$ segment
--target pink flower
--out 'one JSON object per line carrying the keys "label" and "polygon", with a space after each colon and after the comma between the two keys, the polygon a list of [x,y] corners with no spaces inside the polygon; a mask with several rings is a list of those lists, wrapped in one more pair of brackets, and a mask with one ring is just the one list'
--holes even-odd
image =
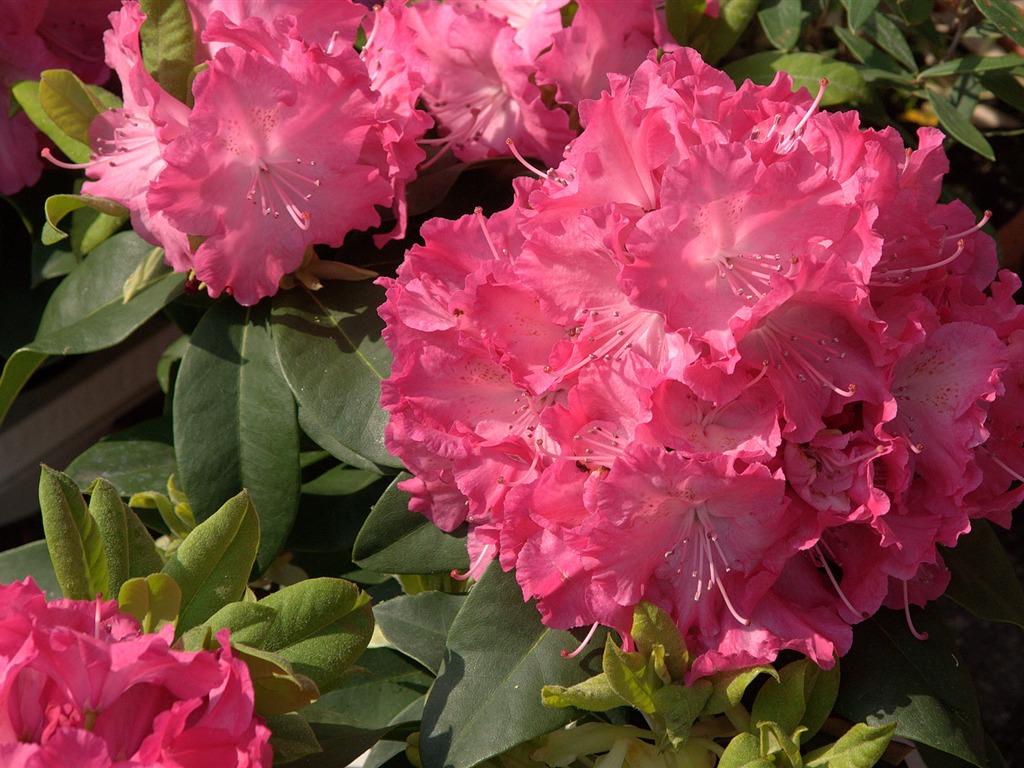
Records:
{"label": "pink flower", "polygon": [[608,91],[578,106],[584,130],[552,171],[517,181],[514,206],[493,216],[431,222],[387,289],[385,337],[396,358],[381,401],[391,416],[386,445],[413,471],[411,506],[448,530],[467,522],[475,575],[490,559],[515,572],[525,598],[536,598],[544,624],[564,629],[600,622],[627,634],[636,603],[649,600],[671,614],[695,657],[691,677],[771,660],[783,649],[798,650],[825,667],[850,647],[852,625],[883,607],[935,599],[949,579],[937,546],[952,546],[978,516],[1006,522],[1024,481],[1024,437],[1019,399],[1024,313],[1010,298],[1019,281],[997,273],[992,242],[962,204],[937,203],[945,161],[936,132],[923,130],[917,152],[907,152],[893,131],[861,130],[856,115],[821,113],[816,101],[781,74],[770,86],[734,85],[688,49],[645,60],[631,76],[610,75]]}
{"label": "pink flower", "polygon": [[134,618],[118,611],[116,604],[58,599],[49,603],[31,580],[0,587],[0,761],[13,768],[41,768],[57,764],[105,768],[126,768],[141,765],[205,768],[219,767],[256,768],[270,765],[269,730],[254,713],[254,693],[246,666],[232,655],[226,632],[218,635],[219,651],[182,652],[169,647],[174,628],[143,636]]}

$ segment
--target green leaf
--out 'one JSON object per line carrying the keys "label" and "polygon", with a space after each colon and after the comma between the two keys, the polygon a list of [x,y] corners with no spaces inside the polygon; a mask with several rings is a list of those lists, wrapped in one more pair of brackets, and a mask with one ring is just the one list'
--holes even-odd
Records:
{"label": "green leaf", "polygon": [[665,0],[665,17],[668,30],[677,43],[684,46],[689,42],[696,26],[704,15],[706,10],[706,0]]}
{"label": "green leaf", "polygon": [[204,622],[227,604],[240,599],[244,593],[256,554],[260,538],[259,519],[247,492],[243,492],[228,501],[213,515],[198,525],[174,552],[162,570],[181,586],[182,596],[181,614],[177,626],[178,635]]}
{"label": "green leaf", "polygon": [[753,18],[759,5],[758,0],[720,0],[718,19],[706,16],[701,19],[691,38],[690,45],[700,51],[706,62],[713,64],[733,49],[736,43],[742,35]]}
{"label": "green leaf", "polygon": [[938,64],[926,69],[919,74],[920,78],[942,77],[957,74],[972,73],[977,74],[995,72],[1003,72],[1009,70],[1019,70],[1024,68],[1024,57],[1011,54],[996,56],[967,56]]}
{"label": "green leaf", "polygon": [[164,274],[140,290],[129,303],[124,302],[121,288],[127,278],[152,247],[132,232],[124,232],[115,236],[101,245],[55,289],[47,305],[34,341],[11,354],[0,376],[0,422],[6,414],[17,395],[35,370],[51,354],[82,354],[117,345],[181,293],[184,276],[172,273]]}
{"label": "green leaf", "polygon": [[644,601],[635,606],[631,633],[639,653],[649,657],[655,645],[660,645],[664,648],[665,663],[674,681],[682,681],[689,667],[689,655],[681,634],[675,623],[667,613],[651,603]]}
{"label": "green leaf", "polygon": [[779,50],[788,51],[794,48],[798,40],[803,23],[809,14],[803,10],[801,0],[768,0],[762,3],[757,15],[763,31],[773,46]]}
{"label": "green leaf", "polygon": [[302,494],[332,496],[344,496],[353,494],[363,490],[381,479],[381,475],[375,472],[339,465],[332,468],[310,481],[302,484]]}
{"label": "green leaf", "polygon": [[[79,209],[88,208],[111,216],[123,218],[128,215],[127,209],[117,202],[103,198],[89,195],[67,194],[57,194],[47,198],[44,208],[46,219],[41,236],[42,242],[46,245],[51,245],[67,237],[67,233],[59,229],[58,224],[67,214]],[[161,249],[151,247],[151,250],[161,251]]]}
{"label": "green leaf", "polygon": [[470,564],[464,538],[444,533],[425,517],[408,509],[409,495],[398,488],[398,483],[411,477],[406,472],[396,478],[373,508],[357,537],[353,549],[353,560],[363,568],[383,573],[447,573],[454,569],[467,570]]}
{"label": "green leaf", "polygon": [[800,727],[806,728],[806,738],[811,738],[821,727],[832,710],[838,691],[840,681],[838,664],[828,671],[823,670],[808,659],[802,659],[787,665],[780,670],[777,678],[768,680],[759,692],[751,709],[751,722],[772,721],[780,725],[785,733],[792,734]]}
{"label": "green leaf", "polygon": [[855,31],[860,28],[871,15],[875,12],[880,0],[842,0],[842,4],[847,13],[848,25],[850,29]]}
{"label": "green leaf", "polygon": [[817,94],[822,78],[828,79],[828,83],[821,104],[827,106],[868,99],[869,94],[866,84],[857,69],[851,65],[816,53],[798,52],[794,53],[764,52],[745,57],[726,65],[725,70],[738,84],[747,79],[766,85],[770,83],[778,71],[787,72],[792,78],[794,91],[804,86],[812,94]]}
{"label": "green leaf", "polygon": [[299,405],[302,427],[312,439],[345,463],[365,469],[402,466],[384,447],[383,436],[388,417],[379,404],[381,380],[389,375],[392,357],[381,336],[383,322],[375,311],[384,298],[383,289],[368,282],[335,281],[315,293],[302,288],[280,292],[273,298],[271,320],[273,339],[284,375]]}
{"label": "green leaf", "polygon": [[96,525],[107,561],[108,579],[107,593],[112,596],[118,593],[123,583],[129,578],[130,558],[128,538],[127,508],[113,485],[99,478],[87,491],[90,496],[88,511]]}
{"label": "green leaf", "polygon": [[844,670],[834,714],[854,722],[863,722],[875,726],[897,722],[896,735],[955,755],[977,766],[985,766],[985,742],[976,695],[966,666],[960,659],[954,644],[934,605],[925,610],[913,612],[915,626],[929,634],[927,641],[916,640],[901,613],[883,610],[855,627],[852,649],[843,660]]}
{"label": "green leaf", "polygon": [[[892,58],[877,48],[870,42],[841,27],[836,27],[833,31],[855,58],[869,68],[886,73],[890,77],[905,82],[908,86],[913,84],[913,76]],[[863,70],[861,75],[868,78]]]}
{"label": "green leaf", "polygon": [[740,733],[730,741],[720,759],[718,768],[776,768],[775,763],[762,757],[759,738],[751,733]]}
{"label": "green leaf", "polygon": [[164,258],[165,254],[163,248],[154,248],[124,283],[123,288],[124,301],[129,301],[139,289],[166,272],[170,271],[170,267],[165,262]]}
{"label": "green leaf", "polygon": [[42,108],[55,124],[70,138],[88,147],[90,143],[89,127],[94,117],[107,110],[107,106],[72,72],[60,69],[49,69],[40,74],[39,101]]}
{"label": "green leaf", "polygon": [[322,751],[320,745],[312,728],[302,715],[298,713],[284,713],[277,715],[270,715],[265,718],[267,726],[271,729],[270,745],[273,751],[274,759],[279,765],[288,763],[309,755],[316,754]]}
{"label": "green leaf", "polygon": [[739,703],[747,688],[754,679],[761,674],[768,674],[777,680],[779,675],[773,666],[763,665],[742,669],[716,673],[706,678],[713,684],[713,693],[706,704],[702,714],[711,715],[722,713]]}
{"label": "green leaf", "polygon": [[0,583],[9,584],[15,581],[20,581],[30,576],[42,590],[47,593],[47,599],[52,600],[61,597],[61,592],[45,540],[38,540],[27,544],[0,552]]}
{"label": "green leaf", "polygon": [[166,92],[180,101],[185,102],[188,94],[189,75],[195,63],[194,42],[194,33],[191,15],[185,0],[141,0],[140,5],[146,17],[139,31],[145,68]]}
{"label": "green leaf", "polygon": [[955,548],[942,548],[942,556],[953,575],[946,594],[979,617],[988,620],[1012,623],[1024,628],[1024,591],[1012,563],[990,524],[982,519],[972,520],[972,531],[959,539]]}
{"label": "green leaf", "polygon": [[40,99],[40,83],[36,81],[21,81],[12,86],[11,91],[12,95],[36,127],[55,143],[58,148],[74,163],[84,163],[89,161],[91,152],[88,142],[84,143],[67,135],[45,111],[42,106]]}
{"label": "green leaf", "polygon": [[808,768],[869,768],[877,763],[884,753],[896,729],[896,723],[880,726],[872,727],[862,723],[857,723],[833,744],[815,751],[805,756],[804,765]]}
{"label": "green leaf", "polygon": [[695,680],[692,686],[677,684],[667,685],[655,691],[653,697],[657,714],[664,718],[666,725],[666,733],[673,747],[677,749],[681,748],[689,738],[692,726],[705,707],[712,693],[712,684],[706,680]]}
{"label": "green leaf", "polygon": [[295,673],[290,663],[283,656],[238,642],[235,638],[231,638],[231,645],[235,655],[245,663],[248,668],[254,689],[256,714],[265,717],[298,711],[317,699],[320,694],[316,685],[310,678]]}
{"label": "green leaf", "polygon": [[465,596],[448,594],[440,592],[425,592],[420,594],[400,596],[377,605],[374,609],[374,617],[382,633],[392,646],[420,662],[436,675],[440,667],[450,626],[465,601]]}
{"label": "green leaf", "polygon": [[470,594],[452,625],[442,670],[430,692],[423,715],[420,749],[424,765],[467,768],[524,742],[564,726],[573,718],[573,710],[545,708],[539,695],[544,684],[570,686],[591,676],[596,672],[583,666],[590,654],[569,661],[561,656],[561,651],[578,645],[572,634],[544,627],[534,602],[524,602],[522,591],[512,574],[502,572],[499,563],[492,562]]}
{"label": "green leaf", "polygon": [[222,608],[205,622],[215,631],[230,627],[232,641],[275,653],[288,661],[298,673],[312,679],[324,693],[339,685],[350,666],[366,647],[373,630],[373,619],[368,596],[351,582],[329,578],[313,578],[285,587],[254,603],[233,603]]}
{"label": "green leaf", "polygon": [[90,514],[79,488],[67,475],[44,465],[40,476],[39,495],[44,531],[54,568],[64,596],[72,599],[93,600],[98,595],[108,596],[108,566],[99,529]]}
{"label": "green leaf", "polygon": [[137,493],[166,488],[168,479],[176,470],[169,417],[144,422],[117,433],[104,437],[73,460],[64,471],[82,487],[86,487],[98,478],[102,477],[112,483],[121,496],[127,497]]}
{"label": "green leaf", "polygon": [[295,520],[300,494],[299,433],[294,401],[277,361],[266,320],[266,305],[246,308],[229,299],[215,304],[203,317],[191,337],[178,374],[173,407],[175,452],[181,481],[197,520],[206,519],[223,500],[246,488],[260,516],[260,546],[256,568],[262,573],[279,553]]}
{"label": "green leaf", "polygon": [[165,624],[174,624],[178,618],[182,600],[182,592],[176,581],[165,573],[152,573],[145,577],[130,579],[121,586],[117,599],[120,610],[134,616],[140,623],[144,633],[153,633],[159,631]]}
{"label": "green leaf", "polygon": [[622,651],[609,634],[606,640],[602,666],[612,689],[630,705],[647,714],[653,714],[655,710],[654,693],[665,684],[657,675],[650,658],[638,653],[629,653]]}
{"label": "green leaf", "polygon": [[875,40],[880,48],[889,54],[908,70],[915,73],[918,71],[915,57],[902,32],[896,24],[883,14],[875,12],[865,19],[863,26],[865,33]]}
{"label": "green leaf", "polygon": [[1019,45],[1024,46],[1024,12],[1009,0],[973,0],[976,6],[1002,33]]}
{"label": "green leaf", "polygon": [[770,721],[760,721],[757,725],[760,737],[761,751],[762,755],[771,756],[776,765],[787,766],[794,768],[803,768],[802,758],[800,752],[800,743],[804,729],[798,728],[792,735],[778,723]]}
{"label": "green leaf", "polygon": [[955,139],[989,160],[995,160],[994,151],[985,137],[947,98],[930,89],[927,92],[927,97],[935,112],[943,128]]}
{"label": "green leaf", "polygon": [[588,711],[601,712],[624,706],[629,706],[629,702],[616,693],[609,680],[608,675],[603,672],[572,686],[545,685],[542,689],[541,698],[545,706],[562,708],[574,707]]}

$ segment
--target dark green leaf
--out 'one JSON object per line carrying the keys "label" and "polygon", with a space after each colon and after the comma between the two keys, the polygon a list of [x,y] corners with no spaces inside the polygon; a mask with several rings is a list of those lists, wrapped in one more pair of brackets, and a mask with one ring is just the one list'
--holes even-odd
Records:
{"label": "dark green leaf", "polygon": [[465,570],[470,566],[464,538],[444,533],[425,517],[408,509],[409,495],[397,487],[399,482],[410,477],[404,473],[396,478],[374,507],[358,535],[353,550],[353,560],[364,568],[384,573],[446,573],[454,569]]}
{"label": "dark green leaf", "polygon": [[0,422],[6,414],[16,396],[38,366],[51,354],[82,354],[117,345],[181,293],[184,275],[166,273],[138,291],[131,301],[124,302],[122,288],[125,280],[153,247],[130,231],[113,237],[95,249],[83,263],[61,282],[52,295],[41,319],[36,338],[9,358],[0,377]]}
{"label": "dark green leaf", "polygon": [[869,41],[841,27],[837,27],[833,30],[854,57],[869,68],[886,72],[905,81],[909,86],[913,81],[913,76],[909,73],[895,60],[877,48]]}
{"label": "dark green leaf", "polygon": [[697,25],[691,40],[691,46],[699,50],[708,64],[713,64],[726,54],[731,51],[753,18],[758,8],[758,0],[720,0],[718,18],[704,16]]}
{"label": "dark green leaf", "polygon": [[[542,706],[540,691],[545,684],[570,686],[595,674],[597,669],[587,668],[589,654],[570,661],[560,656],[563,650],[574,648],[579,642],[569,633],[544,627],[533,602],[524,602],[522,591],[512,574],[502,572],[498,562],[492,562],[468,597],[451,628],[442,670],[429,694],[423,716],[420,750],[425,765],[467,768],[530,739],[564,726],[574,717],[571,709],[553,709]],[[605,642],[600,633],[594,647]]]}
{"label": "dark green leaf", "polygon": [[665,16],[668,30],[677,43],[684,45],[689,43],[695,27],[704,15],[706,8],[706,0],[665,0]]}
{"label": "dark green leaf", "polygon": [[988,19],[1004,34],[1019,45],[1024,46],[1024,12],[1010,0],[974,0],[975,4]]}
{"label": "dark green leaf", "polygon": [[335,281],[316,293],[303,289],[279,292],[274,298],[271,318],[273,338],[284,374],[300,406],[303,429],[322,447],[346,463],[374,470],[374,465],[398,467],[402,464],[385,450],[382,438],[388,415],[379,406],[381,380],[390,374],[391,354],[380,335],[384,324],[375,311],[383,299],[383,289],[368,282]]}
{"label": "dark green leaf", "polygon": [[381,479],[381,474],[367,470],[355,469],[343,465],[333,467],[314,479],[302,485],[302,493],[312,495],[341,496],[354,494],[366,488]]}
{"label": "dark green leaf", "polygon": [[935,607],[913,612],[914,626],[930,635],[926,641],[916,640],[901,613],[883,610],[855,627],[852,649],[843,660],[844,670],[834,713],[851,721],[877,725],[897,722],[896,735],[958,756],[978,766],[985,766],[985,743],[977,700],[969,674]]}
{"label": "dark green leaf", "polygon": [[64,596],[72,599],[91,600],[98,594],[108,597],[108,567],[100,532],[77,485],[67,475],[44,465],[40,476],[39,497],[44,531],[54,568]]}
{"label": "dark green leaf", "polygon": [[[368,729],[358,726],[328,722],[320,722],[310,719],[310,724],[322,751],[302,757],[288,764],[291,768],[342,768],[349,765],[362,754],[397,729],[393,725],[375,729]],[[307,707],[302,714],[309,718]]]}
{"label": "dark green leaf", "polygon": [[1024,591],[1011,562],[990,524],[983,520],[972,520],[972,531],[959,539],[955,548],[942,548],[942,556],[952,573],[952,579],[946,594],[979,617],[988,620],[1012,623],[1024,628]]}
{"label": "dark green leaf", "polygon": [[762,28],[772,45],[779,50],[787,51],[792,49],[798,41],[802,25],[808,14],[803,10],[801,0],[768,0],[762,3],[757,15]]}
{"label": "dark green leaf", "polygon": [[193,333],[178,374],[173,406],[175,451],[181,482],[198,521],[207,518],[225,499],[247,488],[260,518],[261,539],[257,565],[259,573],[266,569],[283,547],[296,515],[300,492],[299,433],[294,401],[279,367],[266,320],[265,305],[246,309],[227,299],[211,307]]}
{"label": "dark green leaf", "polygon": [[194,33],[191,15],[186,0],[141,0],[140,6],[147,17],[139,31],[145,68],[165,91],[180,101],[185,102],[188,92],[189,77],[195,63],[194,44]]}
{"label": "dark green leaf", "polygon": [[376,605],[374,609],[374,616],[383,635],[395,648],[417,660],[436,675],[442,662],[449,627],[463,604],[466,597],[438,592],[425,592],[413,595],[404,595]]}
{"label": "dark green leaf", "polygon": [[821,104],[826,106],[866,99],[869,95],[867,87],[862,77],[855,67],[844,62],[840,62],[817,53],[798,52],[794,53],[764,52],[745,57],[726,65],[725,70],[738,85],[747,79],[760,84],[769,84],[779,70],[786,72],[792,77],[794,90],[804,87],[813,95],[820,89],[820,79],[827,79],[828,83]]}
{"label": "dark green leaf", "polygon": [[313,755],[322,751],[319,743],[313,730],[303,716],[296,712],[267,716],[266,722],[271,731],[270,745],[273,751],[274,759],[279,765],[288,763],[308,755]]}
{"label": "dark green leaf", "polygon": [[875,12],[880,0],[842,0],[842,4],[847,12],[848,25],[850,29],[855,31],[859,29],[870,16]]}
{"label": "dark green leaf", "polygon": [[896,24],[883,14],[875,13],[866,18],[863,26],[866,33],[877,43],[879,47],[890,55],[909,71],[918,72],[914,54],[902,32]]}
{"label": "dark green leaf", "polygon": [[178,547],[162,571],[173,578],[182,589],[181,615],[177,625],[177,634],[203,623],[224,606],[241,598],[245,590],[260,540],[259,519],[248,494],[243,492],[228,501],[215,513],[196,527]]}
{"label": "dark green leaf", "polygon": [[919,78],[938,77],[964,73],[976,73],[997,72],[1024,68],[1024,58],[1017,55],[1008,54],[999,56],[987,56],[983,57],[973,56],[964,57],[945,62],[929,67],[920,73]]}
{"label": "dark green leaf", "polygon": [[101,477],[111,482],[122,496],[128,497],[136,493],[166,489],[168,477],[176,471],[170,421],[164,417],[145,422],[103,438],[74,459],[65,470],[81,487],[87,487],[96,479]]}
{"label": "dark green leaf", "polygon": [[943,128],[955,139],[984,157],[991,160],[995,159],[994,151],[985,137],[952,103],[943,96],[929,89],[927,96]]}
{"label": "dark green leaf", "polygon": [[47,599],[56,599],[62,595],[45,540],[40,540],[0,552],[0,583],[7,584],[24,579],[31,576],[38,586],[47,593]]}

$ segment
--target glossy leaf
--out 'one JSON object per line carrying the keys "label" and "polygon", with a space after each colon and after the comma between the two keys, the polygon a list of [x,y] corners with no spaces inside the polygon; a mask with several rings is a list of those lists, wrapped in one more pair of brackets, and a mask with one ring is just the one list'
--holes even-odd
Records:
{"label": "glossy leaf", "polygon": [[46,219],[41,236],[42,242],[47,245],[51,245],[67,237],[67,233],[59,229],[58,224],[67,214],[82,208],[89,208],[116,217],[124,217],[128,215],[128,210],[115,201],[89,195],[59,194],[48,197],[44,207]]}
{"label": "glossy leaf", "polygon": [[110,481],[121,495],[127,497],[137,493],[165,488],[169,477],[175,472],[175,460],[169,419],[160,418],[142,423],[103,438],[74,459],[65,470],[81,487],[86,487],[99,477]]}
{"label": "glossy leaf", "polygon": [[47,599],[51,600],[61,597],[61,592],[45,540],[39,540],[0,552],[0,583],[7,584],[24,579],[31,576],[37,585],[47,593]]}
{"label": "glossy leaf", "polygon": [[466,570],[470,565],[464,538],[444,533],[423,516],[408,509],[409,495],[398,488],[398,483],[408,478],[409,474],[401,474],[391,484],[374,507],[358,535],[353,550],[353,560],[364,568],[383,573],[446,573],[454,569]]}
{"label": "glossy leaf", "polygon": [[40,476],[39,497],[44,532],[55,571],[64,596],[72,599],[93,600],[98,594],[108,597],[108,567],[100,532],[77,485],[65,474],[44,465]]}
{"label": "glossy leaf", "polygon": [[[908,85],[913,84],[913,76],[909,73],[894,59],[880,50],[867,40],[841,27],[837,27],[833,30],[853,56],[867,67],[887,73],[903,81]],[[868,77],[862,72],[863,77]]]}
{"label": "glossy leaf", "polygon": [[732,49],[753,19],[759,5],[758,0],[719,0],[719,16],[714,19],[704,16],[693,33],[691,45],[701,51],[704,58],[709,64],[714,64]]}
{"label": "glossy leaf", "polygon": [[99,479],[86,491],[90,496],[88,511],[97,528],[106,558],[108,575],[108,586],[106,592],[112,596],[118,593],[123,583],[129,579],[130,557],[128,534],[127,509],[116,489],[109,482]]}
{"label": "glossy leaf", "polygon": [[879,4],[880,0],[842,0],[842,4],[847,12],[847,17],[849,28],[855,31],[861,27],[868,18],[872,15]]}
{"label": "glossy leaf", "polygon": [[147,16],[139,31],[145,68],[165,91],[184,103],[188,92],[189,77],[195,63],[193,22],[187,3],[183,0],[141,0],[140,7]]}
{"label": "glossy leaf", "polygon": [[802,52],[789,53],[765,52],[745,57],[729,64],[724,69],[738,84],[747,79],[767,86],[778,71],[785,71],[792,77],[794,90],[804,87],[812,94],[817,94],[822,77],[829,81],[821,104],[827,106],[866,99],[868,95],[867,87],[860,73],[851,65],[816,53]]}
{"label": "glossy leaf", "polygon": [[[561,656],[561,650],[574,648],[578,643],[570,633],[545,628],[533,602],[524,602],[522,591],[512,574],[502,572],[499,563],[492,562],[470,594],[452,625],[442,669],[430,692],[423,715],[420,749],[424,764],[467,768],[510,748],[567,724],[573,717],[573,710],[544,708],[539,694],[544,684],[570,686],[598,672],[588,666],[593,655],[585,653],[570,661]],[[605,640],[599,635],[593,647]]]}
{"label": "glossy leaf", "polygon": [[322,447],[346,463],[365,469],[374,469],[376,465],[400,467],[401,463],[386,451],[382,438],[388,415],[379,406],[381,380],[389,375],[392,357],[381,336],[383,324],[375,309],[383,300],[383,289],[368,282],[335,281],[317,292],[300,289],[279,292],[274,298],[271,322],[274,342],[283,372],[300,407],[303,430]]}
{"label": "glossy leaf", "polygon": [[927,93],[928,100],[939,119],[941,126],[955,139],[989,160],[995,160],[994,151],[985,137],[948,99],[929,89]]}
{"label": "glossy leaf", "polygon": [[311,495],[342,496],[353,494],[363,490],[381,479],[381,475],[373,471],[351,468],[343,465],[339,465],[332,468],[310,481],[302,484],[302,493]]}
{"label": "glossy leaf", "polygon": [[762,3],[757,15],[763,31],[775,48],[785,51],[792,50],[798,41],[802,25],[808,14],[803,10],[801,0],[768,0]]}
{"label": "glossy leaf", "polygon": [[436,675],[441,665],[449,629],[453,620],[465,601],[465,596],[448,594],[441,592],[425,592],[414,595],[404,595],[376,605],[374,609],[374,617],[381,631],[392,646],[415,659]]}
{"label": "glossy leaf", "polygon": [[853,722],[864,722],[873,726],[897,722],[896,736],[923,743],[957,756],[977,766],[985,766],[985,741],[975,692],[968,672],[936,609],[930,606],[927,610],[913,611],[914,626],[930,635],[926,641],[917,640],[910,632],[902,613],[884,610],[855,627],[852,649],[843,659],[844,671],[834,713]]}
{"label": "glossy leaf", "polygon": [[277,362],[263,307],[244,308],[229,299],[217,303],[203,317],[191,337],[178,374],[173,407],[175,452],[181,481],[197,520],[208,518],[221,502],[246,488],[260,516],[260,550],[257,560],[258,572],[265,570],[283,547],[297,512],[301,480],[299,462],[299,431],[294,401]]}
{"label": "glossy leaf", "polygon": [[100,246],[54,290],[41,319],[36,338],[10,356],[0,376],[0,422],[23,386],[47,356],[88,353],[113,346],[121,342],[181,293],[185,276],[173,273],[163,274],[139,290],[130,302],[124,302],[122,291],[123,283],[152,247],[132,232],[126,232],[114,236]]}
{"label": "glossy leaf", "polygon": [[274,592],[255,603],[240,602],[227,605],[206,621],[215,632],[222,628],[230,628],[232,641],[275,653],[288,661],[297,673],[311,678],[324,693],[338,685],[351,665],[366,647],[373,630],[373,619],[367,595],[351,582],[329,578],[316,578],[298,582]]}
{"label": "glossy leaf", "polygon": [[1019,7],[1009,0],[974,0],[974,3],[983,14],[1005,35],[1019,45],[1024,46],[1024,13]]}
{"label": "glossy leaf", "polygon": [[865,19],[863,27],[865,32],[876,42],[879,47],[890,55],[909,71],[917,73],[917,66],[914,54],[902,32],[896,24],[883,14],[879,13],[873,13]]}
{"label": "glossy leaf", "polygon": [[260,536],[259,520],[248,493],[243,492],[228,501],[213,515],[198,525],[178,547],[161,571],[173,578],[181,588],[182,594],[181,614],[177,626],[178,634],[201,624],[226,605],[240,599],[244,593],[256,554]]}
{"label": "glossy leaf", "polygon": [[175,580],[165,573],[153,573],[143,578],[134,578],[127,581],[121,586],[117,599],[120,610],[134,616],[140,623],[143,632],[148,633],[156,632],[166,624],[173,624],[178,620],[182,599],[182,592]]}
{"label": "glossy leaf", "polygon": [[986,520],[972,520],[972,531],[959,539],[955,548],[942,548],[942,556],[953,575],[946,594],[979,617],[988,620],[1012,623],[1024,628],[1024,589],[1006,552],[1000,543],[992,527]]}

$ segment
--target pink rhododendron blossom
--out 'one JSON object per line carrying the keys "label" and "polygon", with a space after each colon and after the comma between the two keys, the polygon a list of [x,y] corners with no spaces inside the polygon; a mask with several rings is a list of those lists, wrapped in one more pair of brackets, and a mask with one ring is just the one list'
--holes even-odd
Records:
{"label": "pink rhododendron blossom", "polygon": [[128,768],[141,765],[186,768],[258,768],[271,765],[270,731],[254,713],[254,692],[246,665],[232,655],[225,631],[217,636],[221,647],[216,651],[187,652],[171,649],[172,625],[155,634],[142,634],[135,618],[119,612],[115,602],[91,602],[60,599],[47,603],[42,591],[30,580],[0,587],[0,762],[12,768],[43,768],[54,765],[72,765],[90,768]]}
{"label": "pink rhododendron blossom", "polygon": [[474,576],[492,559],[515,573],[525,598],[535,598],[544,624],[561,629],[602,623],[627,636],[636,603],[649,600],[671,614],[695,657],[691,677],[769,661],[782,649],[798,650],[826,668],[851,645],[852,626],[884,606],[903,608],[937,598],[949,579],[937,545],[951,546],[983,516],[1004,524],[1024,491],[1023,412],[1024,313],[1010,298],[1020,281],[997,268],[993,243],[964,204],[937,202],[946,162],[938,131],[921,129],[917,150],[908,151],[896,131],[862,129],[856,114],[820,112],[817,101],[782,74],[769,86],[735,85],[688,48],[646,59],[631,76],[610,74],[606,93],[578,104],[583,130],[551,170],[517,181],[513,206],[492,216],[430,221],[387,288],[385,338],[396,358],[381,399],[390,416],[386,444],[412,471],[410,506],[448,531],[467,523]]}

